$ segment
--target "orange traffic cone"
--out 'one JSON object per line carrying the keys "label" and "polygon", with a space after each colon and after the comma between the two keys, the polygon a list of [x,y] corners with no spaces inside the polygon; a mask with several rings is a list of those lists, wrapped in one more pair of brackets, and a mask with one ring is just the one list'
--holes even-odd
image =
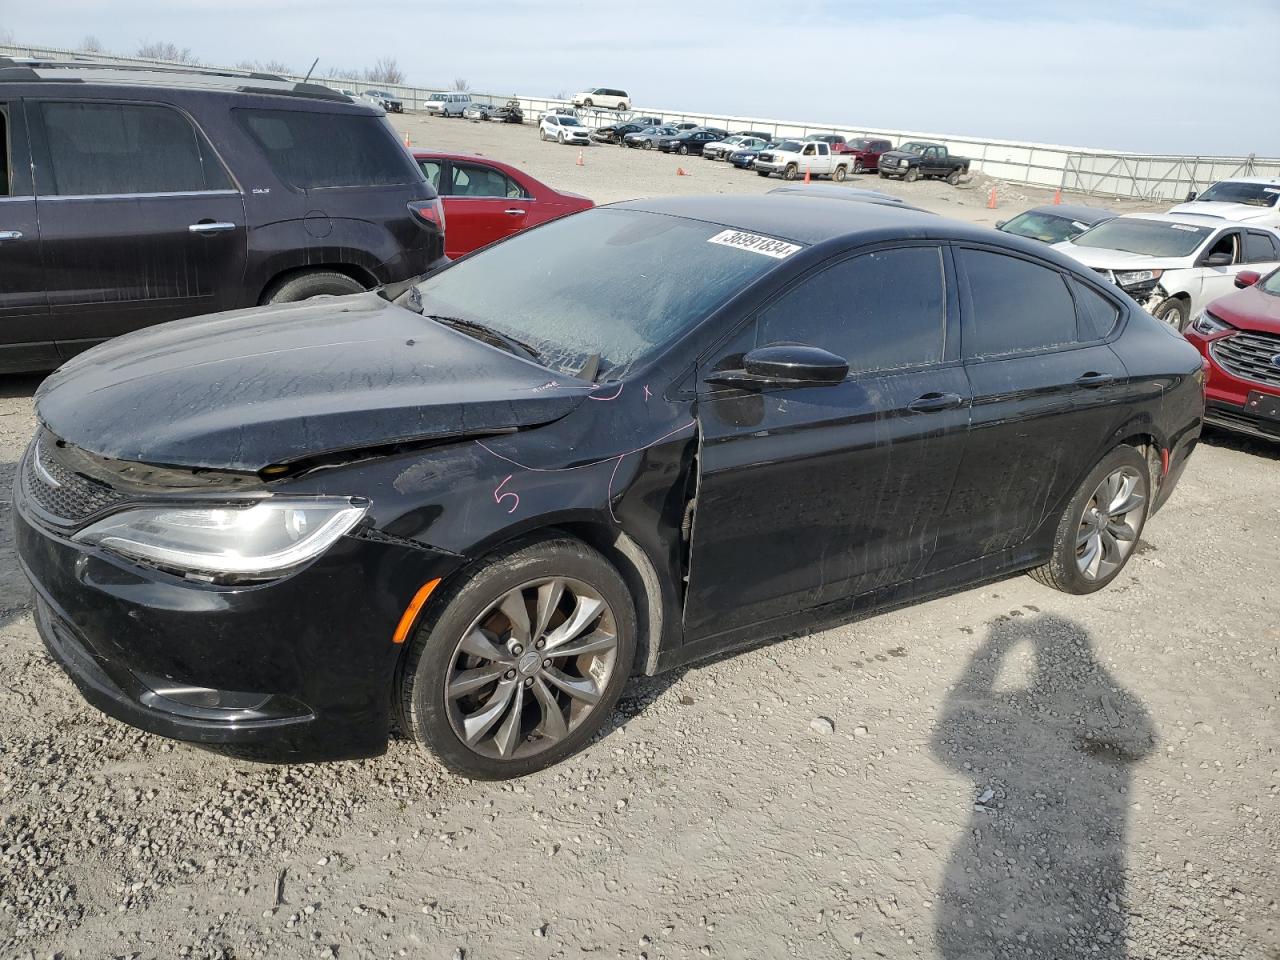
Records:
{"label": "orange traffic cone", "polygon": [[407,148],[411,147],[410,135],[407,130],[404,135],[404,146]]}
{"label": "orange traffic cone", "polygon": [[576,163],[576,165],[581,166],[585,166],[583,152],[580,148]]}
{"label": "orange traffic cone", "polygon": [[811,170],[807,164],[803,183],[808,186],[811,182]]}
{"label": "orange traffic cone", "polygon": [[996,209],[998,205],[997,202],[997,194],[996,187],[992,186],[990,190],[987,207],[990,209]]}
{"label": "orange traffic cone", "polygon": [[1052,202],[1054,206],[1055,205],[1060,205],[1062,202],[1062,194],[1060,188],[1055,191],[1055,194]]}
{"label": "orange traffic cone", "polygon": [[691,175],[682,168],[683,167],[678,167],[676,173],[677,176],[682,177],[687,176]]}

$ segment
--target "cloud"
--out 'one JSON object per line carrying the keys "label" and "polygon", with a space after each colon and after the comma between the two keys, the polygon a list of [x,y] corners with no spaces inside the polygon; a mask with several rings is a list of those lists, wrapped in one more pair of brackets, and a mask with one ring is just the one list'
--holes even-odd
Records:
{"label": "cloud", "polygon": [[617,8],[555,0],[498,0],[481,6],[391,1],[361,10],[333,0],[191,0],[181,4],[142,0],[118,0],[110,5],[83,1],[21,6],[5,16],[10,28],[23,41],[73,44],[88,32],[125,53],[143,39],[172,40],[211,63],[278,59],[304,70],[317,55],[321,66],[364,66],[384,55],[396,56],[412,82],[442,86],[459,75],[486,93],[544,95],[598,85],[625,87],[639,106],[816,122],[836,126],[887,128],[1156,152],[1279,155],[1280,130],[1257,120],[1257,95],[1270,86],[1280,11],[1271,0],[1239,0],[1209,7],[1181,0],[1118,5],[1095,0],[1046,5],[987,0],[964,7],[928,0],[902,10],[865,0],[784,5],[758,0],[705,0],[697,5],[668,0]]}

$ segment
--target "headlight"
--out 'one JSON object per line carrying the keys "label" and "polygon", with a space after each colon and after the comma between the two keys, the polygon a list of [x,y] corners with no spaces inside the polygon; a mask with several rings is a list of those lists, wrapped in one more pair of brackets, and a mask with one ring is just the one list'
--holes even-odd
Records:
{"label": "headlight", "polygon": [[1138,271],[1116,272],[1116,281],[1121,287],[1136,285],[1146,282],[1158,280],[1162,274],[1163,270],[1142,270]]}
{"label": "headlight", "polygon": [[1221,332],[1236,329],[1229,324],[1214,315],[1206,309],[1196,316],[1191,324],[1191,328],[1202,335],[1206,336]]}
{"label": "headlight", "polygon": [[206,507],[190,505],[142,507],[113,514],[77,533],[74,540],[96,545],[119,554],[162,566],[216,577],[261,578],[280,575],[318,556],[359,521],[368,509],[367,502],[346,498],[271,498],[248,505]]}

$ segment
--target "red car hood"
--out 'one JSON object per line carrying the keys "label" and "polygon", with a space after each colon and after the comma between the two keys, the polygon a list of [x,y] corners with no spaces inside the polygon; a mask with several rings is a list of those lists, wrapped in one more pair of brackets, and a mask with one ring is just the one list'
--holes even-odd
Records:
{"label": "red car hood", "polygon": [[1246,288],[1212,302],[1208,308],[1214,315],[1236,327],[1242,329],[1280,334],[1280,294],[1267,293],[1255,286]]}

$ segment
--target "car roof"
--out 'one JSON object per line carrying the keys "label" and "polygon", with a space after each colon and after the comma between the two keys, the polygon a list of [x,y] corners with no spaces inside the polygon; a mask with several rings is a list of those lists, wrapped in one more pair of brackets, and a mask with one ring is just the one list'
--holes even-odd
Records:
{"label": "car roof", "polygon": [[1214,183],[1242,183],[1253,184],[1280,185],[1280,177],[1274,176],[1248,176],[1234,177],[1224,178]]}
{"label": "car roof", "polygon": [[1236,221],[1229,221],[1216,216],[1194,213],[1180,213],[1176,214],[1164,213],[1129,213],[1120,215],[1117,219],[1139,219],[1206,227],[1215,227],[1234,226],[1238,225]]}
{"label": "car roof", "polygon": [[[972,239],[1026,251],[1042,258],[1047,258],[1043,244],[1015,237],[920,210],[904,204],[869,201],[851,203],[847,200],[815,195],[808,196],[784,193],[752,196],[681,196],[627,201],[611,206],[704,221],[747,232],[754,232],[810,245],[839,240],[852,240],[885,232],[934,239]],[[1055,255],[1050,258],[1057,262],[1068,262],[1064,256]]]}
{"label": "car roof", "polygon": [[1092,224],[1107,219],[1111,219],[1119,216],[1115,211],[1104,208],[1097,208],[1084,205],[1060,204],[1048,204],[1031,208],[1023,212],[1049,214]]}
{"label": "car roof", "polygon": [[768,190],[768,195],[786,194],[854,201],[887,203],[931,213],[907,203],[901,198],[883,192],[853,187],[845,187],[827,183],[814,183],[807,186],[803,185],[787,184]]}

